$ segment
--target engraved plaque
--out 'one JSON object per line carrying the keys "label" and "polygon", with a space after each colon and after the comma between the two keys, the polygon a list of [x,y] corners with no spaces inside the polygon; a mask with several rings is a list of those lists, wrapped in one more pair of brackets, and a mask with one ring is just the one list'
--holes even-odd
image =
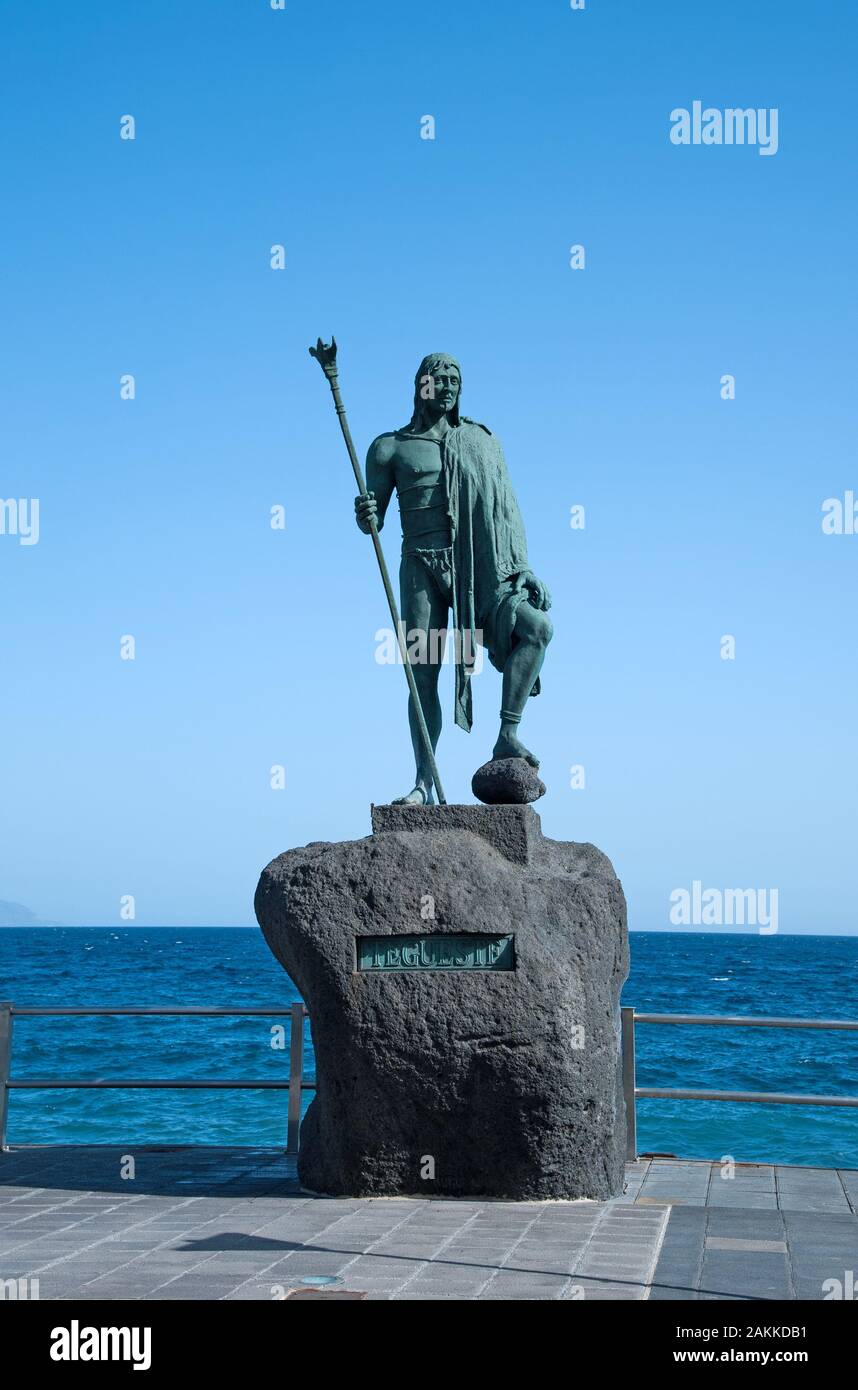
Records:
{"label": "engraved plaque", "polygon": [[484,934],[419,934],[356,938],[357,970],[362,971],[430,971],[493,970],[510,971],[515,969],[514,937],[510,935],[499,936]]}

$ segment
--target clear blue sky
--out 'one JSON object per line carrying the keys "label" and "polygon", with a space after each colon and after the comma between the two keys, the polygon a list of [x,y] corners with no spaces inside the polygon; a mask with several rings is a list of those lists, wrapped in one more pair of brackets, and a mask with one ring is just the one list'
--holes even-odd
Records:
{"label": "clear blue sky", "polygon": [[[289,845],[367,834],[370,804],[408,789],[412,769],[402,670],[376,666],[374,634],[387,616],[369,542],[353,528],[352,479],[324,380],[306,350],[319,333],[339,339],[343,386],[358,447],[409,417],[412,374],[424,352],[443,348],[463,361],[463,409],[500,434],[526,521],[533,568],[553,589],[556,636],[524,728],[550,788],[539,808],[547,834],[598,843],[623,877],[633,928],[667,927],[670,891],[690,886],[778,888],[781,931],[856,931],[856,576],[858,536],[822,534],[822,501],[858,488],[856,453],[856,11],[837,0],[724,0],[716,6],[661,0],[464,4],[440,12],[421,4],[243,0],[148,0],[80,5],[12,1],[3,10],[3,497],[40,498],[40,543],[0,535],[3,724],[0,895],[66,923],[116,923],[121,895],[134,894],[140,924],[250,923],[258,870]],[[703,105],[779,108],[779,150],[671,145],[670,111]],[[501,682],[491,667],[475,683],[476,726],[470,738],[451,726],[452,673],[446,672],[440,762],[450,800],[470,800],[469,778],[493,745]],[[394,571],[398,552],[395,510],[383,539]],[[570,244],[585,244],[586,271],[569,269]],[[137,399],[119,400],[121,374],[136,375]],[[286,531],[270,530],[269,508],[286,505]],[[569,529],[571,505],[586,506],[586,531]],[[136,637],[136,661],[119,660],[121,635]],[[569,788],[570,765],[585,765],[586,791]],[[286,790],[269,789],[269,768],[285,765]],[[136,140],[119,140],[120,117],[135,116]],[[286,246],[286,270],[268,266],[273,243]],[[721,635],[736,636],[736,660],[721,660]],[[435,116],[436,140],[420,140],[420,117]],[[720,399],[723,374],[736,375],[736,400]]]}

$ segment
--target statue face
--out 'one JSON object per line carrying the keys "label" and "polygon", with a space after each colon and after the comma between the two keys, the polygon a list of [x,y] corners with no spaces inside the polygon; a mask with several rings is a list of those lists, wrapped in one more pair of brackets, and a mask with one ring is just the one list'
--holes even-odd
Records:
{"label": "statue face", "polygon": [[439,414],[447,413],[454,408],[459,394],[460,386],[460,377],[456,368],[450,364],[441,364],[433,370],[434,394],[434,399],[427,399],[426,404],[431,413]]}

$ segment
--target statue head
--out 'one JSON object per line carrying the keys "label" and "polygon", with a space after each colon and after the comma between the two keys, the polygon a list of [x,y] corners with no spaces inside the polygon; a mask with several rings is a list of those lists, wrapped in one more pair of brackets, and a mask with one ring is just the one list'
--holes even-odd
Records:
{"label": "statue head", "polygon": [[410,427],[418,430],[428,428],[445,413],[453,425],[460,424],[459,403],[461,388],[461,371],[458,361],[447,353],[431,353],[424,357],[418,369],[415,379],[414,406]]}

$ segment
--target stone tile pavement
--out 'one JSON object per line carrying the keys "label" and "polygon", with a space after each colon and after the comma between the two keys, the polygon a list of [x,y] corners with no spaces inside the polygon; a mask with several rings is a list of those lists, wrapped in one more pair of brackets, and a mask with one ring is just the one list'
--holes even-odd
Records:
{"label": "stone tile pavement", "polygon": [[[627,1167],[627,1192],[613,1202],[511,1202],[428,1199],[330,1199],[300,1192],[292,1159],[270,1148],[18,1147],[0,1155],[0,1296],[25,1296],[36,1279],[41,1300],[268,1300],[282,1298],[292,1289],[317,1286],[362,1291],[372,1300],[465,1300],[822,1299],[826,1281],[858,1276],[858,1171],[737,1165],[733,1178],[722,1178],[719,1164],[647,1158]],[[134,1157],[134,1177],[123,1177],[123,1159]]]}

